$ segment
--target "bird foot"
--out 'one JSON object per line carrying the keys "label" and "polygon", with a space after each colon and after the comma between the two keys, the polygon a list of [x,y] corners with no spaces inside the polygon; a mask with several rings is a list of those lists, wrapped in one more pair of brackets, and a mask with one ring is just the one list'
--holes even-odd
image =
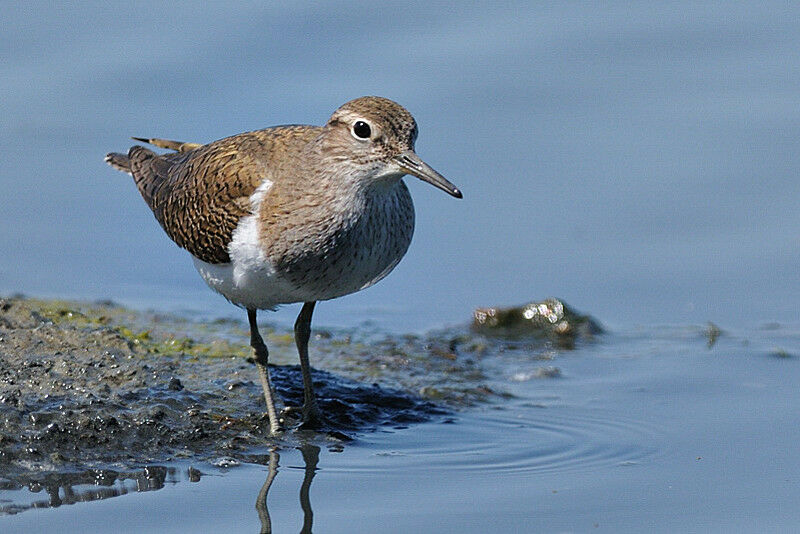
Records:
{"label": "bird foot", "polygon": [[318,431],[332,428],[316,405],[316,404],[309,408],[293,406],[287,407],[282,410],[283,415],[296,416],[300,414],[301,422],[295,429],[302,430],[314,430]]}
{"label": "bird foot", "polygon": [[264,413],[269,421],[270,435],[276,436],[280,435],[283,431],[283,425],[285,421],[283,417],[277,417],[274,419],[269,417],[269,413]]}
{"label": "bird foot", "polygon": [[316,409],[317,410],[303,411],[303,419],[301,423],[297,428],[301,430],[322,430],[329,429],[330,426],[320,411]]}

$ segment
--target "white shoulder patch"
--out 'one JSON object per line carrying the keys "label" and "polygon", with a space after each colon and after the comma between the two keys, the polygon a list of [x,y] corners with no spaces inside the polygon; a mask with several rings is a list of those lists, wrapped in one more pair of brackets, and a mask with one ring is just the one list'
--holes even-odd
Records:
{"label": "white shoulder patch", "polygon": [[260,245],[258,221],[257,213],[264,198],[273,184],[270,180],[265,179],[250,197],[253,214],[243,217],[234,231],[228,250],[231,262],[223,264],[210,264],[193,257],[195,266],[201,276],[211,288],[220,293],[233,303],[247,308],[258,309],[272,309],[281,304],[302,301],[295,289],[277,275],[274,268],[267,259]]}

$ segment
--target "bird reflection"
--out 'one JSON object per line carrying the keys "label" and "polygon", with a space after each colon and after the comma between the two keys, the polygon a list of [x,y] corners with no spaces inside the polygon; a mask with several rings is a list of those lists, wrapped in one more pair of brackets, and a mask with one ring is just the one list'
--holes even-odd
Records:
{"label": "bird reflection", "polygon": [[[13,515],[30,509],[55,508],[65,505],[106,499],[134,492],[154,491],[178,482],[181,477],[179,471],[173,467],[149,466],[140,470],[124,472],[105,469],[89,470],[77,473],[40,474],[14,479],[0,477],[0,515]],[[301,452],[304,464],[304,476],[299,492],[300,506],[303,512],[302,533],[312,533],[313,513],[310,500],[310,489],[319,461],[320,447],[309,443],[304,443],[297,447]],[[255,506],[261,525],[261,533],[273,532],[267,501],[269,491],[278,473],[280,456],[276,449],[269,452],[267,465],[268,469],[267,478],[259,492]],[[191,466],[186,472],[186,479],[192,482],[200,482],[203,473]],[[46,493],[46,499],[22,499],[24,489],[29,493]],[[17,500],[10,498],[16,494],[22,496]]]}
{"label": "bird reflection", "polygon": [[303,458],[305,466],[304,478],[300,491],[300,502],[304,515],[304,522],[301,534],[310,534],[312,531],[313,517],[313,513],[310,502],[310,487],[317,469],[319,457],[320,448],[314,445],[306,444],[300,448]]}
{"label": "bird reflection", "polygon": [[267,498],[269,490],[277,473],[279,459],[279,455],[275,450],[271,450],[269,454],[268,471],[268,476],[258,495],[255,506],[261,523],[261,534],[272,534],[272,526],[267,504]]}
{"label": "bird reflection", "polygon": [[[302,455],[305,467],[303,481],[300,488],[300,505],[304,515],[303,526],[300,534],[311,534],[313,524],[313,512],[310,500],[310,487],[316,472],[319,459],[320,447],[307,443],[298,447]],[[273,532],[271,519],[269,514],[267,500],[269,491],[278,471],[280,455],[276,450],[271,450],[269,454],[268,471],[267,479],[259,492],[255,505],[261,524],[261,534],[269,534]]]}

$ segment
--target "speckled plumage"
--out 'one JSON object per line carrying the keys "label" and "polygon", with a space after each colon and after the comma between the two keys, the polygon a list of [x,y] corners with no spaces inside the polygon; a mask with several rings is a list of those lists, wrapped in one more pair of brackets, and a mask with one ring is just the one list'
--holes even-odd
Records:
{"label": "speckled plumage", "polygon": [[281,173],[280,155],[298,152],[321,132],[321,128],[308,126],[288,126],[249,132],[230,137],[184,152],[173,154],[159,155],[141,146],[133,146],[128,153],[130,171],[142,196],[170,238],[197,258],[209,263],[225,263],[229,261],[228,248],[234,230],[242,217],[251,214],[250,196],[263,181]]}
{"label": "speckled plumage", "polygon": [[[105,158],[110,165],[132,175],[139,191],[170,239],[192,254],[199,272],[210,286],[249,311],[253,347],[266,370],[266,349],[255,327],[255,311],[293,302],[306,302],[295,329],[302,363],[307,349],[307,334],[314,302],[334,298],[363,289],[387,275],[401,259],[410,244],[414,226],[413,202],[401,176],[411,173],[459,198],[462,193],[413,153],[418,128],[411,114],[393,101],[377,97],[362,97],[339,107],[323,127],[299,125],[275,127],[236,135],[205,145],[157,139],[138,139],[176,152],[161,155],[141,146],[133,146],[127,155],[112,153]],[[267,377],[262,376],[269,409],[271,401]],[[272,410],[269,415],[274,429],[278,427]]]}

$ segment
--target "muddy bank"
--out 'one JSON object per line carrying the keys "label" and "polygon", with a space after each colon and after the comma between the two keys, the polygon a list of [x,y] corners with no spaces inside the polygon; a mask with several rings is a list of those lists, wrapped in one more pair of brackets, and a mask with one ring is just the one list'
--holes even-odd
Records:
{"label": "muddy bank", "polygon": [[[355,331],[315,331],[311,347],[313,375],[321,409],[335,430],[319,434],[294,432],[296,412],[284,412],[286,433],[270,437],[257,375],[250,355],[245,324],[229,321],[203,323],[152,313],[136,313],[108,303],[89,304],[8,298],[0,300],[0,485],[43,483],[55,474],[82,478],[76,473],[117,472],[132,478],[129,469],[181,459],[200,462],[264,461],[270,449],[296,446],[300,440],[336,449],[361,432],[382,426],[397,427],[445,416],[475,402],[500,401],[504,396],[501,377],[495,376],[491,361],[501,353],[529,360],[552,360],[554,347],[540,340],[500,341],[462,327],[425,336],[361,336]],[[288,407],[301,405],[302,382],[291,332],[272,329],[267,323],[262,329],[271,352],[273,383]],[[557,369],[545,361],[536,377],[558,377]]]}

